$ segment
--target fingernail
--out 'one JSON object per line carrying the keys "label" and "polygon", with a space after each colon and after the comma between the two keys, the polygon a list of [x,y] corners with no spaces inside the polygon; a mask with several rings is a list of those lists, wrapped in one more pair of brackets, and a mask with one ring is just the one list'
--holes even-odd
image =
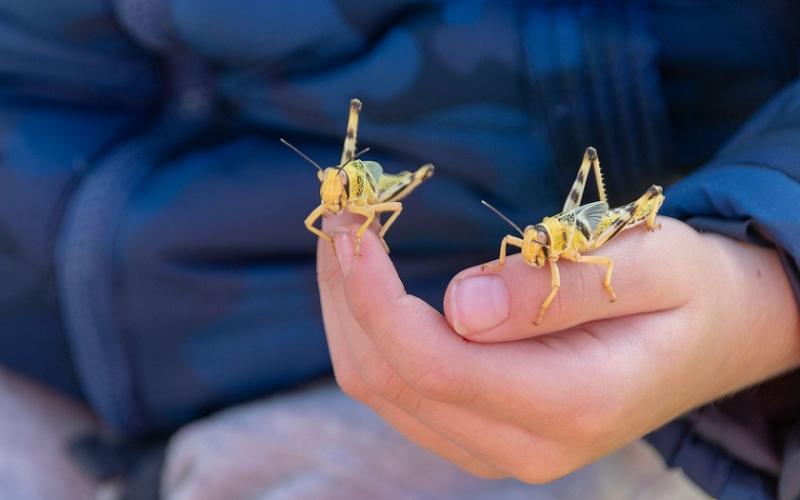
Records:
{"label": "fingernail", "polygon": [[345,227],[337,227],[334,232],[334,240],[335,252],[341,268],[344,275],[347,276],[351,268],[355,253],[353,239],[351,232]]}
{"label": "fingernail", "polygon": [[482,275],[465,278],[454,283],[451,295],[451,305],[454,327],[459,334],[466,337],[489,330],[499,325],[508,318],[510,306],[509,294],[504,281],[496,276],[489,276]]}

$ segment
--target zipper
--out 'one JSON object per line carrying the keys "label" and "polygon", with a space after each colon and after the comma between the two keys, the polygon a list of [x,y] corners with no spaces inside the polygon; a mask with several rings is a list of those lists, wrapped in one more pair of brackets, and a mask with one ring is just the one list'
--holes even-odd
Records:
{"label": "zipper", "polygon": [[147,131],[120,144],[103,157],[86,173],[69,203],[58,237],[56,251],[56,277],[66,331],[76,363],[76,370],[82,386],[94,410],[112,429],[127,435],[143,435],[150,427],[137,397],[137,389],[127,352],[123,328],[115,303],[115,252],[118,223],[133,191],[164,156],[194,137],[208,125],[213,100],[207,71],[196,57],[174,48],[166,57],[166,78],[169,91],[161,112]]}

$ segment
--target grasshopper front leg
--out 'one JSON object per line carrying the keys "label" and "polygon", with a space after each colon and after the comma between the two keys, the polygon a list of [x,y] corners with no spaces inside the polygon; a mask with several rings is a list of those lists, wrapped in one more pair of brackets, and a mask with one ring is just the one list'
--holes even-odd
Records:
{"label": "grasshopper front leg", "polygon": [[314,225],[319,218],[323,215],[324,209],[322,205],[320,205],[311,212],[305,220],[304,223],[307,229],[314,234],[323,239],[329,242],[333,241],[330,235],[325,233]]}
{"label": "grasshopper front leg", "polygon": [[539,325],[550,306],[560,287],[560,272],[555,259],[551,258],[548,261],[551,273],[551,290],[541,305],[537,318],[533,321],[534,325]]}
{"label": "grasshopper front leg", "polygon": [[507,253],[507,248],[508,244],[521,248],[523,247],[523,239],[509,235],[506,235],[501,242],[500,252],[497,264],[493,266],[489,264],[484,264],[481,266],[481,270],[495,272],[500,270],[504,267]]}

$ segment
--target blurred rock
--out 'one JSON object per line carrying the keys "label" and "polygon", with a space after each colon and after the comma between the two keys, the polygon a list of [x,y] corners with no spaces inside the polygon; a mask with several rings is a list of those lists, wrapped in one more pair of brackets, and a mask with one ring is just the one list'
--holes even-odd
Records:
{"label": "blurred rock", "polygon": [[85,500],[93,498],[95,485],[69,457],[67,450],[71,440],[96,428],[97,424],[91,415],[77,403],[39,385],[0,369],[0,497],[4,499],[25,500],[57,499],[62,500]]}
{"label": "blurred rock", "polygon": [[512,480],[489,481],[476,478],[409,442],[382,422],[371,410],[349,399],[333,386],[325,386],[228,410],[184,428],[170,442],[161,491],[167,500],[190,500],[367,499],[585,499],[640,499],[698,500],[708,498],[679,472],[666,469],[661,460],[645,443],[635,443],[563,479],[544,486],[531,486]]}

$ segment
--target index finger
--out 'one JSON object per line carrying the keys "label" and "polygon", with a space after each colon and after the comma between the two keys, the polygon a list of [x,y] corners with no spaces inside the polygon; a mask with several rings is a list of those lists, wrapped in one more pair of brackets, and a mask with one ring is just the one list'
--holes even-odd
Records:
{"label": "index finger", "polygon": [[449,327],[446,321],[435,309],[416,297],[407,294],[393,266],[376,236],[368,232],[363,236],[359,255],[354,255],[353,232],[338,232],[335,236],[336,251],[343,264],[345,295],[352,315],[400,378],[415,392],[428,399],[470,408],[480,413],[507,420],[524,412],[530,418],[549,419],[569,402],[571,395],[559,390],[559,380],[577,365],[570,353],[553,352],[545,346],[529,343],[482,345],[467,342]]}

